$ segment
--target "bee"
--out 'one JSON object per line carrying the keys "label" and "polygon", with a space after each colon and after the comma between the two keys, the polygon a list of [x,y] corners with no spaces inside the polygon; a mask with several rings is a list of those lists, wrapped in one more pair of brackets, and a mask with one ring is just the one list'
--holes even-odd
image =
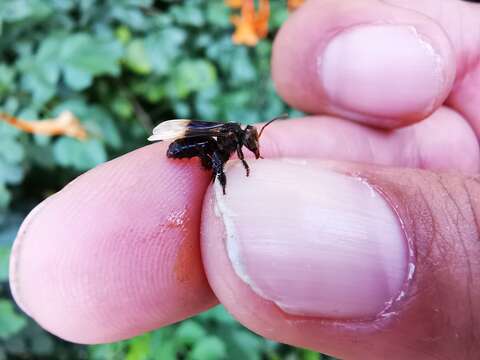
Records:
{"label": "bee", "polygon": [[177,159],[197,157],[200,158],[203,169],[212,170],[212,183],[217,179],[221,185],[225,196],[227,179],[224,170],[224,165],[235,152],[245,168],[247,177],[250,173],[250,168],[244,157],[243,148],[244,146],[255,155],[256,160],[261,158],[259,140],[265,128],[276,120],[286,118],[288,115],[282,115],[271,120],[264,125],[259,132],[254,126],[248,125],[243,128],[239,123],[228,123],[212,122],[184,119],[179,119],[169,120],[161,123],[153,129],[153,134],[147,139],[150,141],[158,141],[173,140],[167,151],[167,157]]}

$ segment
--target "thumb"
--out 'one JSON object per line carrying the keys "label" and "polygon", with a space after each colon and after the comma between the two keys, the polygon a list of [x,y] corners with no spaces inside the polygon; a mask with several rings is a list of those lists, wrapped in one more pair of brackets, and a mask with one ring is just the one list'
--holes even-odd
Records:
{"label": "thumb", "polygon": [[265,160],[254,163],[250,177],[246,178],[240,165],[233,165],[227,172],[229,183],[225,197],[216,186],[207,194],[202,221],[202,254],[209,282],[218,298],[232,314],[252,330],[274,340],[312,349],[345,359],[478,358],[480,329],[480,248],[479,240],[480,190],[479,178],[415,170],[298,160]]}

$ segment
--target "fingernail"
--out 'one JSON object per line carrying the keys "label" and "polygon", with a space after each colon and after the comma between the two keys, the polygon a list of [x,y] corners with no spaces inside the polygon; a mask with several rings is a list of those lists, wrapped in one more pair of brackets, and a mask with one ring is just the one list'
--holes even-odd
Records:
{"label": "fingernail", "polygon": [[326,169],[317,162],[309,161],[262,160],[254,163],[250,177],[246,177],[240,164],[228,169],[227,195],[223,195],[220,187],[215,190],[215,210],[225,225],[227,253],[237,275],[261,297],[273,302],[287,314],[344,319],[361,319],[374,317],[381,313],[399,296],[407,279],[408,246],[398,219],[383,197],[362,180]]}
{"label": "fingernail", "polygon": [[412,113],[423,113],[431,111],[438,102],[443,100],[446,77],[444,67],[445,63],[428,38],[418,33],[413,26],[389,25],[363,25],[343,31],[332,39],[319,57],[317,63],[321,83],[331,103],[348,111],[383,117],[399,116]]}

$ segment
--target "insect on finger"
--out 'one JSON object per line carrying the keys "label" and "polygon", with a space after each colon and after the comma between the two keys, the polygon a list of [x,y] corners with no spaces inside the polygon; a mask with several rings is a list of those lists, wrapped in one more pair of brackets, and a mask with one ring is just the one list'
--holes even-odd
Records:
{"label": "insect on finger", "polygon": [[265,124],[259,132],[254,126],[248,125],[244,128],[238,123],[207,122],[198,120],[180,119],[169,120],[161,123],[153,129],[153,134],[147,139],[150,141],[156,141],[173,140],[167,151],[167,157],[177,159],[197,157],[200,158],[203,168],[212,171],[212,180],[218,179],[225,195],[226,177],[224,171],[224,165],[229,160],[233,153],[237,152],[239,158],[242,162],[246,171],[246,176],[249,176],[250,170],[248,164],[244,159],[242,148],[244,146],[255,155],[256,159],[261,158],[259,140],[265,128],[275,121],[281,119],[287,118],[289,114],[282,114],[282,115],[272,119]]}

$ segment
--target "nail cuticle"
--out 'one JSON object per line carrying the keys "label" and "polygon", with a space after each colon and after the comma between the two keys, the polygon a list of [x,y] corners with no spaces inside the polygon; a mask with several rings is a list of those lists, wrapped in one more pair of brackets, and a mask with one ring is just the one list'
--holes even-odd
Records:
{"label": "nail cuticle", "polygon": [[399,312],[399,307],[404,299],[407,298],[409,291],[412,286],[415,277],[416,265],[415,244],[408,232],[405,224],[399,211],[399,207],[382,187],[376,184],[370,179],[360,174],[356,174],[355,176],[362,181],[383,198],[397,218],[400,227],[403,233],[407,246],[408,255],[407,264],[407,273],[403,284],[397,297],[391,299],[386,305],[385,309],[380,312],[376,317],[376,319],[385,318],[389,318],[398,314]]}
{"label": "nail cuticle", "polygon": [[[233,219],[235,215],[229,207],[227,206],[221,185],[217,182],[213,183],[214,198],[215,196],[214,205],[214,212],[216,216],[220,218],[224,226],[225,236],[225,245],[228,258],[235,272],[240,278],[245,283],[256,293],[261,296],[264,296],[258,288],[254,284],[248,275],[241,261],[240,251],[237,245],[237,239],[236,241],[237,233]],[[238,162],[233,162],[227,166],[230,168],[235,165],[240,166]]]}

